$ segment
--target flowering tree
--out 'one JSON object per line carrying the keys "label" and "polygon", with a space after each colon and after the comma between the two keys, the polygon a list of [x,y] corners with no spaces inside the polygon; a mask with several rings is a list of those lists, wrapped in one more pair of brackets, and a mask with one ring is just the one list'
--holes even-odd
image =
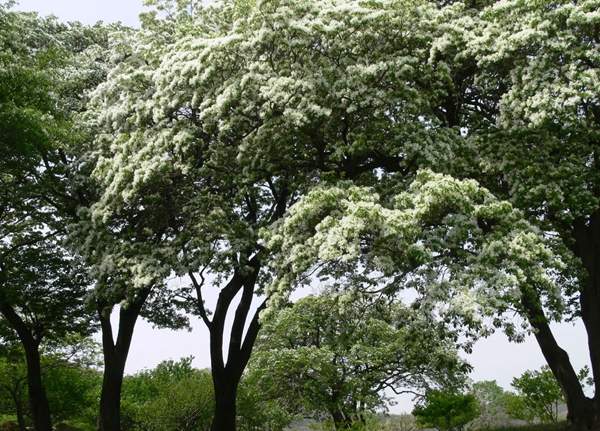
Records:
{"label": "flowering tree", "polygon": [[[193,2],[155,2],[161,13],[145,15],[143,30],[120,48],[120,58],[105,82],[95,92],[88,117],[98,136],[91,156],[103,196],[90,208],[88,224],[82,227],[91,246],[85,254],[97,260],[97,269],[110,278],[114,268],[134,268],[134,283],[122,285],[127,298],[140,292],[142,286],[156,283],[172,272],[190,278],[190,288],[177,293],[209,328],[216,409],[213,430],[230,430],[235,428],[235,398],[238,384],[259,331],[259,314],[266,301],[258,298],[271,278],[270,253],[261,243],[257,232],[284,216],[286,209],[318,181],[347,177],[361,184],[373,184],[383,175],[389,184],[400,183],[420,165],[454,168],[453,155],[462,139],[458,130],[447,128],[443,106],[447,69],[432,67],[426,62],[432,17],[437,13],[437,5],[428,2],[282,1],[274,2],[225,2],[202,8]],[[204,307],[203,290],[213,287],[220,295],[212,313]],[[225,320],[229,313],[234,314],[231,335],[225,333]],[[232,305],[237,294],[242,297],[234,313]],[[259,311],[251,312],[253,302]]]}
{"label": "flowering tree", "polygon": [[425,170],[419,172],[408,190],[389,200],[383,199],[372,189],[350,185],[320,188],[311,191],[291,209],[287,218],[272,230],[264,232],[267,246],[278,253],[274,271],[280,275],[270,288],[273,304],[286,299],[291,287],[307,280],[307,272],[360,286],[363,291],[394,292],[408,289],[417,293],[420,305],[449,320],[458,319],[477,331],[488,331],[485,316],[493,318],[492,325],[503,328],[513,339],[520,339],[527,324],[514,319],[511,312],[523,310],[522,297],[542,298],[544,306],[559,314],[563,305],[557,282],[569,282],[561,275],[567,266],[555,253],[536,227],[524,220],[522,213],[506,201],[500,201],[473,180],[460,180]]}
{"label": "flowering tree", "polygon": [[[416,289],[428,306],[450,319],[467,319],[470,328],[487,330],[482,314],[519,340],[522,328],[532,329],[567,398],[571,421],[581,428],[594,426],[596,403],[585,397],[564,351],[557,345],[548,325],[552,319],[581,315],[588,329],[594,376],[598,370],[595,299],[597,176],[594,151],[597,138],[597,23],[596,2],[428,1],[226,1],[202,8],[194,1],[152,1],[158,10],[145,16],[143,29],[114,50],[116,61],[106,82],[97,89],[88,115],[97,137],[90,155],[101,196],[80,228],[89,246],[84,254],[95,261],[104,297],[119,298],[136,318],[149,292],[172,273],[189,277],[191,287],[178,293],[210,329],[212,366],[216,398],[215,430],[234,429],[236,388],[259,331],[258,313],[251,313],[253,299],[272,283],[268,294],[283,297],[296,276],[318,260],[327,262],[325,270],[335,278],[356,269],[352,283]],[[317,191],[292,213],[283,238],[273,238],[270,247],[286,249],[276,261],[257,236],[259,231],[285,216],[286,210],[316,184],[333,185],[344,179],[364,188],[343,185]],[[488,189],[423,172],[410,190],[416,196],[402,194],[419,168],[478,180]],[[219,299],[211,317],[203,302],[203,288],[218,288]],[[242,294],[228,343],[223,326],[237,294]],[[318,222],[330,211],[353,215],[356,226],[335,225],[335,217]],[[524,321],[506,318],[510,310],[517,310]],[[305,250],[294,248],[301,240],[310,242]],[[130,281],[114,284],[115,273]],[[437,202],[441,212],[427,204],[426,198]],[[338,230],[325,236],[327,223]]]}
{"label": "flowering tree", "polygon": [[[507,303],[520,302],[519,313],[531,328],[550,367],[564,392],[569,410],[569,420],[579,429],[592,429],[597,426],[598,397],[587,398],[567,354],[557,343],[549,325],[552,320],[581,318],[586,329],[594,378],[597,383],[600,365],[598,351],[598,283],[596,279],[598,231],[598,175],[596,150],[598,123],[598,3],[594,1],[574,2],[567,1],[545,2],[508,1],[498,2],[445,2],[436,19],[436,36],[431,45],[429,61],[432,66],[449,69],[450,81],[445,113],[465,136],[465,163],[458,175],[476,177],[493,193],[522,210],[522,216],[546,238],[546,244],[570,268],[553,288],[561,307],[548,307],[542,290],[514,290]],[[504,310],[506,302],[500,300],[498,311]]]}
{"label": "flowering tree", "polygon": [[597,1],[532,1],[512,1],[493,2],[475,12],[459,2],[445,9],[444,37],[440,38],[431,60],[447,64],[452,59],[459,60],[456,66],[474,64],[466,92],[480,95],[480,112],[486,120],[476,124],[464,124],[471,134],[468,140],[479,150],[479,161],[475,164],[482,174],[477,177],[498,197],[509,200],[554,243],[552,247],[572,261],[572,277],[578,282],[562,288],[565,304],[563,319],[581,318],[586,330],[596,394],[592,399],[586,396],[566,352],[558,344],[548,323],[554,319],[540,304],[537,296],[525,297],[521,315],[528,320],[547,362],[565,394],[570,420],[579,429],[593,429],[598,426],[600,370],[599,295],[598,263],[599,221],[597,148],[599,123],[598,77],[599,59],[598,28],[600,21]]}

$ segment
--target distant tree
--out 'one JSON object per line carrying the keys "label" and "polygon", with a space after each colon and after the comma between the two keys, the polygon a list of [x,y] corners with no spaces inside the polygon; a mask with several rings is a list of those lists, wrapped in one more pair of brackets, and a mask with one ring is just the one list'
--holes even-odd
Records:
{"label": "distant tree", "polygon": [[381,431],[417,431],[418,427],[416,419],[412,414],[402,414],[400,415],[395,415],[389,418],[387,418],[381,421]]}
{"label": "distant tree", "polygon": [[444,331],[443,326],[437,325],[428,317],[400,304],[390,304],[388,300],[376,300],[362,293],[329,293],[304,298],[277,313],[273,318],[265,321],[258,343],[258,348],[251,365],[251,374],[256,373],[265,397],[277,399],[293,412],[331,417],[336,429],[349,429],[355,424],[364,422],[366,417],[377,408],[386,406],[383,390],[388,389],[396,393],[419,392],[437,384],[451,381],[468,368],[457,356],[455,341],[452,333]]}
{"label": "distant tree", "polygon": [[293,413],[283,404],[279,400],[271,398],[265,394],[259,380],[261,376],[257,373],[246,372],[240,383],[240,387],[238,397],[238,429],[241,431],[282,431],[291,423],[294,417]]}
{"label": "distant tree", "polygon": [[416,418],[419,425],[423,427],[432,427],[440,431],[462,431],[466,425],[479,415],[479,405],[477,400],[473,394],[463,394],[448,390],[432,390],[427,393],[423,401],[413,409],[413,414]]}
{"label": "distant tree", "polygon": [[469,428],[477,430],[484,430],[498,427],[506,424],[509,417],[507,411],[507,400],[510,394],[497,384],[495,380],[489,381],[480,381],[473,384],[471,393],[475,396],[478,401],[480,408],[480,415],[470,423]]}
{"label": "distant tree", "polygon": [[[77,357],[72,352],[64,351],[51,353],[43,357],[42,364],[44,381],[47,389],[50,408],[54,419],[57,423],[64,422],[82,424],[90,428],[96,427],[98,397],[101,389],[102,375],[98,368],[98,350],[96,348],[83,352],[79,351]],[[86,347],[81,345],[82,350]]]}
{"label": "distant tree", "polygon": [[508,412],[513,417],[531,422],[538,421],[542,423],[556,423],[559,419],[559,409],[565,402],[563,393],[556,379],[548,366],[543,366],[540,370],[532,371],[526,371],[520,376],[513,379],[512,384],[517,393],[508,397],[507,404]]}
{"label": "distant tree", "polygon": [[192,356],[176,361],[166,361],[162,362],[152,369],[139,372],[132,376],[127,376],[124,381],[123,396],[123,429],[139,430],[164,431],[175,429],[184,431],[193,430],[204,430],[209,426],[212,415],[213,396],[211,386],[210,374],[204,370],[197,370],[192,367]]}

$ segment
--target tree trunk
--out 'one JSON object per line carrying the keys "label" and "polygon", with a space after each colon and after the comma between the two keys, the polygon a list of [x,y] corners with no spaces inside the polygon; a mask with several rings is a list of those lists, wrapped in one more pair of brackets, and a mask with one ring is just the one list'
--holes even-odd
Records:
{"label": "tree trunk", "polygon": [[118,331],[116,342],[114,341],[112,325],[110,319],[112,305],[98,304],[98,312],[101,325],[104,367],[103,381],[100,400],[99,431],[121,431],[121,425],[121,392],[125,367],[137,319],[152,288],[147,288],[139,293],[135,300],[126,308],[120,308]]}
{"label": "tree trunk", "polygon": [[125,360],[115,352],[104,356],[105,363],[100,402],[99,430],[103,431],[120,431],[120,413],[121,391],[124,374]]}
{"label": "tree trunk", "polygon": [[35,337],[22,319],[10,305],[0,302],[0,312],[5,318],[16,332],[24,349],[27,367],[27,380],[31,413],[33,424],[35,431],[53,431],[49,405],[42,379],[41,366],[41,359],[39,351],[39,341]]}
{"label": "tree trunk", "polygon": [[522,296],[522,304],[526,312],[528,320],[534,330],[535,337],[549,366],[562,389],[566,401],[568,412],[568,420],[572,425],[573,429],[579,431],[600,430],[596,425],[597,421],[593,401],[585,396],[583,389],[566,351],[559,346],[549,326],[548,322],[536,293],[532,291],[523,291]]}
{"label": "tree trunk", "polygon": [[211,427],[211,431],[236,431],[236,408],[237,388],[239,381],[234,381],[225,375],[220,375],[217,373],[213,373],[213,380],[215,395],[215,408],[213,420]]}
{"label": "tree trunk", "polygon": [[29,396],[31,413],[35,431],[52,431],[52,424],[48,400],[42,380],[41,365],[41,361],[39,351],[37,345],[25,346],[28,378],[28,392]]}
{"label": "tree trunk", "polygon": [[571,250],[579,257],[587,273],[587,278],[580,294],[581,315],[586,331],[595,392],[594,398],[568,405],[570,422],[576,430],[589,430],[600,431],[600,212],[596,212],[587,220],[577,220],[574,225],[573,232],[574,243]]}

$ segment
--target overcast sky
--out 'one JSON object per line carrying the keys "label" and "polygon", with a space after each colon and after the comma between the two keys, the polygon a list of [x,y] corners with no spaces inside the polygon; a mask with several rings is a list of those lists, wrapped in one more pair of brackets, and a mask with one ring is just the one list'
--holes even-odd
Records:
{"label": "overcast sky", "polygon": [[[140,322],[136,329],[126,372],[131,373],[144,368],[154,366],[164,359],[176,359],[191,355],[195,356],[195,365],[199,367],[209,367],[208,342],[208,332],[199,321],[194,321],[191,332],[181,331],[157,330],[145,322]],[[504,388],[509,388],[511,379],[526,370],[538,368],[545,363],[538,346],[532,337],[520,344],[509,343],[504,335],[498,334],[478,342],[468,360],[475,367],[471,377],[475,380],[497,380]],[[21,0],[16,9],[28,11],[37,11],[44,15],[52,14],[65,21],[77,20],[90,25],[98,21],[111,22],[121,21],[125,25],[138,26],[138,15],[142,8],[142,0]],[[588,363],[585,333],[581,324],[566,324],[554,325],[557,339],[570,355],[575,367],[579,369]],[[397,412],[410,410],[410,401],[403,399],[391,410]],[[207,296],[207,303],[215,303],[215,293]]]}
{"label": "overcast sky", "polygon": [[36,11],[44,15],[54,15],[65,21],[79,21],[88,24],[93,24],[98,21],[111,22],[119,22],[131,26],[136,26],[139,24],[138,15],[142,9],[143,0],[17,0],[18,2],[16,9],[27,11]]}

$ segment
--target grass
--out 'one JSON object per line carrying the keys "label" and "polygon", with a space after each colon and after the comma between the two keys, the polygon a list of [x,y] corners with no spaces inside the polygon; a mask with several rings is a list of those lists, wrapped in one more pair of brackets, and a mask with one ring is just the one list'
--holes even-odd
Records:
{"label": "grass", "polygon": [[566,423],[560,423],[556,424],[542,424],[534,425],[516,426],[512,426],[496,428],[489,430],[479,430],[482,431],[567,431],[568,429]]}

